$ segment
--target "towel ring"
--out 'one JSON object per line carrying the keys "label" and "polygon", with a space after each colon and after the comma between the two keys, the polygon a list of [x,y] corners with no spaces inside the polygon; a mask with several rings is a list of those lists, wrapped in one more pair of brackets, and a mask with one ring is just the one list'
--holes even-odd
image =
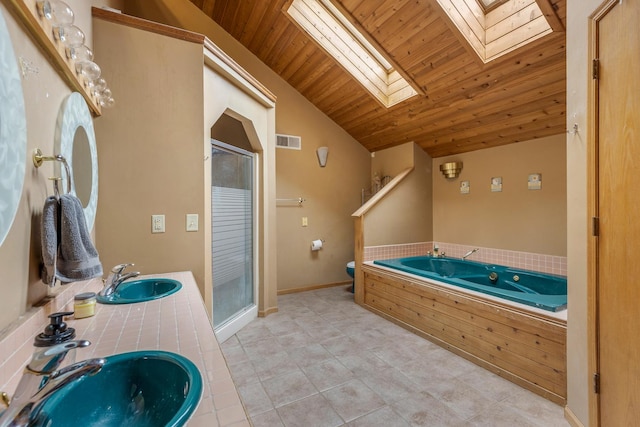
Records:
{"label": "towel ring", "polygon": [[56,161],[61,163],[64,165],[65,171],[67,178],[67,194],[71,193],[71,174],[69,166],[65,157],[59,154],[52,156],[44,156],[42,152],[39,148],[36,148],[33,154],[33,162],[35,167],[37,168],[41,167],[44,161]]}

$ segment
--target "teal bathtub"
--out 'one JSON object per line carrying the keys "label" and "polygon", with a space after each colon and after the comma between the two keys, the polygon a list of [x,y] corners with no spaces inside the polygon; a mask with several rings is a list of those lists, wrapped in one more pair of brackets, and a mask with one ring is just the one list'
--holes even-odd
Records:
{"label": "teal bathtub", "polygon": [[553,312],[567,309],[567,284],[566,277],[513,268],[499,265],[442,257],[419,256],[384,260],[375,260],[374,264],[386,267],[468,289]]}

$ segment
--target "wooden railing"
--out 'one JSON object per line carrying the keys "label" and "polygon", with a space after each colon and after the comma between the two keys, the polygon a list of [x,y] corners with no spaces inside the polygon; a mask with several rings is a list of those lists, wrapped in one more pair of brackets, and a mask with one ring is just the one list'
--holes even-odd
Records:
{"label": "wooden railing", "polygon": [[373,196],[357,210],[352,215],[355,219],[354,227],[355,243],[354,247],[355,275],[354,299],[356,303],[362,305],[364,301],[364,294],[363,289],[364,277],[362,269],[362,265],[364,261],[365,233],[365,215],[409,175],[415,168],[409,167],[397,175],[392,180]]}

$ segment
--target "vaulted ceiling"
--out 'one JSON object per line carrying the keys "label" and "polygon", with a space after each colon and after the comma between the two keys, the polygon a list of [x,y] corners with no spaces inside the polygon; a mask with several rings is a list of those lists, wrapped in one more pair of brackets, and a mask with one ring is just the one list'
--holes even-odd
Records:
{"label": "vaulted ceiling", "polygon": [[566,91],[565,58],[566,0],[535,0],[549,22],[555,22],[555,31],[485,64],[471,48],[437,0],[331,0],[380,47],[402,75],[410,80],[422,93],[387,109],[292,21],[285,11],[292,0],[190,0],[371,152],[414,140],[433,158],[544,137],[565,132]]}

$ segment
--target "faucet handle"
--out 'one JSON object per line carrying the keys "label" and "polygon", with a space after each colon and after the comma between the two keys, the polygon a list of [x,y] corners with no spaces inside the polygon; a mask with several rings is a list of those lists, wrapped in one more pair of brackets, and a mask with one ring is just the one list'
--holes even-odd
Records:
{"label": "faucet handle", "polygon": [[92,344],[87,340],[73,340],[60,344],[49,347],[43,350],[42,354],[48,357],[68,352],[70,350],[77,348],[82,348],[87,347]]}
{"label": "faucet handle", "polygon": [[9,407],[11,400],[11,399],[7,393],[5,392],[0,392],[0,403],[1,403],[7,408]]}
{"label": "faucet handle", "polygon": [[68,352],[73,349],[86,347],[92,344],[87,340],[72,340],[59,344],[44,348],[41,350],[34,353],[30,362],[27,366],[26,369],[36,373],[50,373],[58,369]]}
{"label": "faucet handle", "polygon": [[124,264],[119,264],[115,266],[111,269],[111,272],[118,275],[122,273],[127,267],[133,266],[136,264],[132,263],[122,263]]}

